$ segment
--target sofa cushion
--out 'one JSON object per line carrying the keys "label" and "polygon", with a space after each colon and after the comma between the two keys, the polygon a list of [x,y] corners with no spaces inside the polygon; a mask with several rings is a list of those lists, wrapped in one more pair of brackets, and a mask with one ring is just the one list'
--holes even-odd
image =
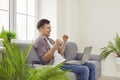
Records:
{"label": "sofa cushion", "polygon": [[90,57],[89,61],[90,60],[95,61],[99,61],[100,63],[101,59],[101,56],[95,54],[91,54]]}
{"label": "sofa cushion", "polygon": [[65,50],[64,55],[67,60],[69,60],[73,59],[74,60],[76,58],[78,49],[76,43],[72,42],[67,42]]}
{"label": "sofa cushion", "polygon": [[69,72],[66,74],[68,76],[69,80],[77,80],[76,75],[75,73]]}
{"label": "sofa cushion", "polygon": [[[38,61],[40,64],[40,60],[35,50],[34,49],[33,45],[28,56],[28,63],[32,63],[34,61]],[[17,44],[19,46],[22,51],[26,51],[30,45],[30,43],[14,43]]]}
{"label": "sofa cushion", "polygon": [[32,47],[28,57],[28,61],[30,62],[37,61],[40,63],[41,62],[34,48],[35,47]]}

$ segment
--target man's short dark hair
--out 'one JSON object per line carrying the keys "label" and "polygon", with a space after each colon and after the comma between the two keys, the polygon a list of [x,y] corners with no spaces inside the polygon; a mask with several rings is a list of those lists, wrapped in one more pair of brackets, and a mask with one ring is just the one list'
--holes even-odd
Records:
{"label": "man's short dark hair", "polygon": [[45,19],[40,19],[42,20],[38,21],[37,25],[37,29],[38,29],[44,25],[45,24],[49,24],[51,22],[49,20]]}

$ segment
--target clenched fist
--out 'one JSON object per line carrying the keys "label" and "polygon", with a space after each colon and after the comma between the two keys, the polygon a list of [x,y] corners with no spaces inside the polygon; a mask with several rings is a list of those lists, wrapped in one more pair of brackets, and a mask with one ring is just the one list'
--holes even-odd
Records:
{"label": "clenched fist", "polygon": [[61,45],[62,42],[58,39],[56,39],[55,44],[57,47]]}
{"label": "clenched fist", "polygon": [[68,39],[68,35],[63,35],[63,40],[65,43]]}

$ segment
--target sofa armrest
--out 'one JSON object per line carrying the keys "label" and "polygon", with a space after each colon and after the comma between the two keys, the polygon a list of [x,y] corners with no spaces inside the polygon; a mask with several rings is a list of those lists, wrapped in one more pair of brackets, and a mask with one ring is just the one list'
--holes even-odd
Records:
{"label": "sofa armrest", "polygon": [[92,54],[91,53],[89,61],[90,60],[99,61],[100,63],[101,59],[100,55]]}
{"label": "sofa armrest", "polygon": [[[90,60],[99,61],[100,62],[101,61],[101,57],[99,55],[91,54],[90,57],[89,61]],[[81,60],[83,56],[83,54],[81,53],[77,53],[76,60]]]}

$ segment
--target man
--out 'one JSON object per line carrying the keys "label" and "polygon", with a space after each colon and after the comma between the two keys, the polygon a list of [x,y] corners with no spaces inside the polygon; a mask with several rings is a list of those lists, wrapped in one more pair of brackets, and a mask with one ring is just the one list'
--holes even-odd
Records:
{"label": "man", "polygon": [[[49,64],[53,64],[54,62],[54,56],[55,58],[54,54],[60,54],[62,56],[64,54],[66,43],[68,39],[68,36],[67,35],[63,35],[63,42],[58,39],[57,38],[55,42],[53,39],[49,38],[51,30],[51,28],[50,21],[46,19],[42,19],[38,22],[37,27],[38,31],[39,29],[40,35],[38,39],[37,38],[34,44],[34,47],[39,57],[44,65]],[[96,80],[96,78],[95,65],[94,65],[91,63],[85,63],[87,64],[80,65],[64,64],[65,65],[61,68],[67,70],[71,70],[73,72],[77,74],[80,79],[81,80]],[[59,53],[56,53],[56,50],[57,48]]]}

